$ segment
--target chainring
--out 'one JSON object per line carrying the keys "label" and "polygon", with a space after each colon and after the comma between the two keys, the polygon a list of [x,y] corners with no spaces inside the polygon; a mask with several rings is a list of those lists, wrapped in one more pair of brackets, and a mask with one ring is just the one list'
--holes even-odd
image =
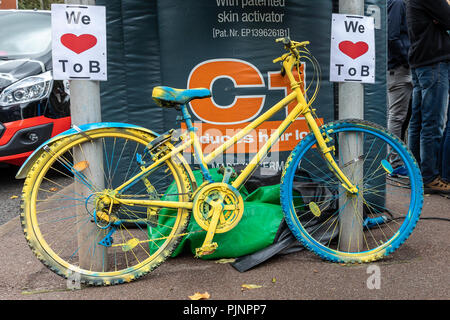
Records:
{"label": "chainring", "polygon": [[198,225],[205,230],[208,230],[212,216],[212,208],[211,201],[217,202],[219,201],[223,203],[224,207],[218,222],[215,233],[224,233],[234,228],[240,221],[244,212],[244,204],[243,199],[239,192],[229,184],[217,182],[208,184],[202,187],[197,191],[193,201],[193,215]]}

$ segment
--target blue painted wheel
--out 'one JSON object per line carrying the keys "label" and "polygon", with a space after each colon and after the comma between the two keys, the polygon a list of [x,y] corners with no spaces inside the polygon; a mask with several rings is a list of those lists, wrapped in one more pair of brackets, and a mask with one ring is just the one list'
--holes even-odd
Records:
{"label": "blue painted wheel", "polygon": [[335,262],[356,263],[374,261],[386,256],[399,248],[412,232],[420,216],[423,202],[423,185],[420,171],[415,160],[402,141],[377,125],[366,121],[349,119],[330,123],[321,127],[322,132],[330,139],[327,146],[335,148],[334,157],[339,167],[358,188],[358,194],[348,193],[337,178],[329,169],[316,143],[315,135],[309,134],[299,143],[288,158],[282,178],[281,191],[281,199],[286,221],[293,234],[304,246],[324,259]]}

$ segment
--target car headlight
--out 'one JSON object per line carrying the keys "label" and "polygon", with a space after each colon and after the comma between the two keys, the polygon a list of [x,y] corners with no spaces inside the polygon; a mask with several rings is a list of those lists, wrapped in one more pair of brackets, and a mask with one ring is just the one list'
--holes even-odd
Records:
{"label": "car headlight", "polygon": [[33,101],[42,99],[48,97],[52,86],[53,79],[50,71],[49,71],[42,74],[25,78],[15,83],[4,89],[0,96],[0,106],[7,106],[15,104],[25,103]]}

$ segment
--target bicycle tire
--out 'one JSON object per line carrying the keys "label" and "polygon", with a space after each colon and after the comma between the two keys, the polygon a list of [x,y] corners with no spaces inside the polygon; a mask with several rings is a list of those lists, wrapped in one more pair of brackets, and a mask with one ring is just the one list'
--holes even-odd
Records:
{"label": "bicycle tire", "polygon": [[[350,132],[365,138],[362,155],[354,159],[354,163],[361,162],[365,179],[356,185],[362,191],[360,196],[364,204],[356,211],[363,212],[363,219],[358,220],[364,230],[361,248],[345,250],[340,238],[340,217],[347,204],[338,200],[344,193],[337,179],[332,183],[328,180],[335,176],[327,169],[326,174],[319,173],[321,157],[312,154],[319,154],[314,135],[310,133],[295,147],[288,158],[282,175],[281,190],[281,200],[286,222],[295,237],[308,249],[325,260],[342,263],[359,263],[379,260],[397,250],[410,235],[420,217],[423,203],[423,185],[420,170],[413,156],[402,141],[374,123],[357,119],[347,119],[326,124],[321,127],[321,132],[327,132],[333,140],[327,144],[339,147],[340,137]],[[390,183],[392,174],[388,164],[382,160],[387,145],[391,146],[400,156],[407,170],[409,181],[405,179],[400,182]],[[304,190],[301,196],[304,203],[295,210],[294,199],[298,202],[297,192],[303,186],[320,187],[322,191],[306,199]],[[335,157],[336,161],[341,169],[352,161],[344,163],[339,157]],[[373,168],[377,168],[372,175],[369,171]],[[380,145],[374,143],[377,139],[381,140]],[[375,235],[380,235],[380,239],[375,239]],[[373,141],[365,140],[372,136]],[[311,170],[305,173],[301,169]],[[305,205],[308,201],[314,205]],[[365,222],[374,222],[370,225]]]}
{"label": "bicycle tire", "polygon": [[[149,229],[156,227],[145,219],[146,209],[132,209],[120,206],[114,209],[117,215],[124,215],[128,224],[119,225],[109,238],[106,232],[111,231],[112,226],[100,226],[96,216],[89,208],[92,197],[81,197],[77,189],[71,189],[75,183],[82,175],[69,173],[72,169],[81,163],[77,157],[77,163],[72,163],[72,158],[75,148],[85,148],[96,141],[103,144],[104,165],[108,166],[103,173],[105,182],[111,188],[116,183],[110,173],[122,164],[128,165],[127,177],[131,167],[135,172],[143,164],[136,162],[136,154],[140,155],[140,161],[150,161],[151,155],[144,159],[143,155],[137,152],[143,150],[156,137],[142,130],[119,128],[100,128],[62,138],[48,145],[47,149],[34,162],[27,175],[22,193],[21,222],[26,240],[36,257],[46,266],[58,275],[68,278],[78,275],[80,283],[91,285],[112,285],[135,280],[152,271],[168,258],[176,248],[188,224],[190,216],[186,209],[173,209],[173,224],[166,235],[162,234],[157,247],[154,252],[150,250],[151,246],[145,244],[148,239]],[[171,187],[177,193],[171,197],[180,201],[187,201],[190,188],[188,176],[184,168],[174,159],[169,159],[161,165],[161,171],[167,170],[172,177],[165,178],[160,181],[172,180]],[[80,265],[81,246],[78,236],[84,226],[98,230],[86,239],[87,244],[97,249],[92,249],[92,256],[103,249],[103,265],[101,270],[92,270]],[[148,185],[151,174],[160,168],[159,166],[152,173],[133,187],[133,192],[147,183],[142,192],[130,195],[138,197],[148,197],[151,190],[156,190],[158,183],[151,184],[152,189]],[[86,211],[83,215],[83,222],[73,214],[74,208],[84,206]],[[124,155],[129,148],[134,149],[134,154],[126,160]],[[143,243],[127,245],[130,241],[142,241]],[[161,190],[166,190],[167,184],[161,185]],[[69,169],[64,172],[60,165]],[[122,140],[124,144],[120,149],[119,144]],[[91,253],[88,249],[87,259]],[[78,244],[73,243],[76,237]],[[105,245],[99,246],[102,240]],[[166,148],[172,148],[169,143]],[[112,162],[117,158],[117,164]],[[119,179],[117,183],[124,182]]]}

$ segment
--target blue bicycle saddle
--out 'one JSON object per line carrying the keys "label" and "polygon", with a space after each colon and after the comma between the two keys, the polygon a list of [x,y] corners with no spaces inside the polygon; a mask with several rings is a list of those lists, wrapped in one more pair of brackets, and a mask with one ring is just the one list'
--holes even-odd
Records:
{"label": "blue bicycle saddle", "polygon": [[169,108],[175,107],[179,105],[183,105],[194,99],[199,99],[204,98],[211,97],[211,93],[210,90],[204,88],[186,89],[177,89],[165,86],[158,86],[153,88],[152,97],[157,105],[162,107]]}

